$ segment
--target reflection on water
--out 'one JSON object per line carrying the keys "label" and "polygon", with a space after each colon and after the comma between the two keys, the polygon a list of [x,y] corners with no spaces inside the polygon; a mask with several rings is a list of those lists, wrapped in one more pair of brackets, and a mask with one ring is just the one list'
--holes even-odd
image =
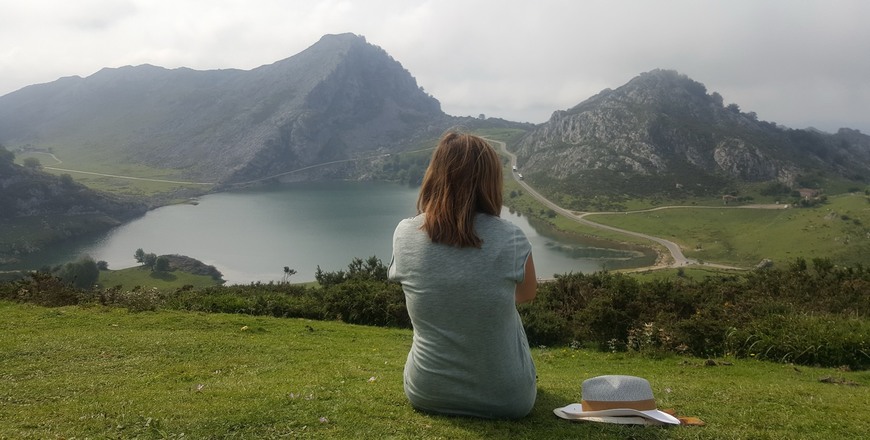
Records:
{"label": "reflection on water", "polygon": [[630,260],[634,258],[640,258],[644,256],[643,252],[629,250],[594,247],[589,247],[581,245],[574,245],[549,241],[545,243],[546,247],[552,250],[563,253],[569,257],[578,259],[583,258],[617,260]]}
{"label": "reflection on water", "polygon": [[[16,267],[3,266],[3,270],[32,269],[73,260],[82,254],[90,254],[94,259],[107,261],[112,270],[136,265],[133,255],[138,248],[158,254],[180,254],[192,257],[217,267],[229,283],[281,281],[284,265],[299,271],[291,280],[297,282],[312,281],[317,267],[330,271],[345,269],[354,257],[366,258],[374,254],[387,264],[390,260],[392,232],[400,220],[414,215],[417,189],[398,185],[373,182],[323,182],[276,186],[236,192],[212,194],[201,198],[198,205],[174,205],[155,209],[144,216],[105,233],[69,241],[48,251],[32,255]],[[502,209],[502,216],[520,227],[526,234],[532,245],[538,276],[545,279],[557,273],[580,272],[645,266],[654,263],[655,255],[649,249],[615,245],[610,242],[564,235],[551,230],[545,224],[533,226],[526,217]]]}
{"label": "reflection on water", "polygon": [[538,277],[546,280],[557,274],[582,272],[587,273],[602,270],[610,270],[648,266],[655,262],[656,254],[649,248],[615,243],[599,239],[556,231],[545,222],[513,213],[505,207],[500,215],[520,227],[531,241]]}

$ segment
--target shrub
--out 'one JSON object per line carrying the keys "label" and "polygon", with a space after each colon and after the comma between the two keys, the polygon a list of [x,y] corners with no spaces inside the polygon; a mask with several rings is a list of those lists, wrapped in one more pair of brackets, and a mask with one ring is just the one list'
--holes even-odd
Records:
{"label": "shrub", "polygon": [[82,302],[96,302],[102,305],[109,306],[126,308],[132,312],[155,311],[162,307],[166,300],[158,289],[143,289],[137,286],[135,289],[125,291],[121,289],[120,285],[115,287],[98,291],[92,291],[83,295]]}
{"label": "shrub", "polygon": [[519,307],[524,316],[523,321],[529,343],[534,346],[547,346],[562,344],[573,330],[565,317],[553,310],[545,309],[533,313],[524,311],[532,305],[523,305]]}
{"label": "shrub", "polygon": [[732,329],[727,338],[727,348],[730,353],[737,356],[800,364],[830,366],[847,366],[853,369],[862,369],[870,365],[870,321],[856,317],[840,317],[827,314],[802,313],[790,315],[771,315],[754,321],[744,329]]}
{"label": "shrub", "polygon": [[[683,278],[642,283],[624,274],[603,272],[558,274],[554,281],[540,284],[536,300],[518,307],[531,345],[588,346],[610,351],[624,350],[653,355],[672,352],[704,356],[730,355],[823,366],[848,366],[853,369],[870,368],[870,270],[861,266],[843,268],[823,259],[814,259],[811,266],[802,258],[780,268],[751,271],[742,276],[709,277],[699,282]],[[56,306],[87,302],[128,308],[133,311],[155,310],[162,307],[185,310],[341,320],[352,324],[411,327],[400,284],[386,280],[386,267],[374,256],[367,260],[355,259],[344,272],[320,273],[324,287],[314,288],[284,283],[255,283],[245,286],[216,286],[197,290],[188,285],[171,293],[137,288],[125,292],[119,287],[101,290],[78,290],[49,274],[37,271],[26,278],[0,284],[0,298]]]}
{"label": "shrub", "polygon": [[1,298],[19,302],[26,302],[49,307],[57,307],[78,304],[81,291],[75,289],[59,278],[48,273],[42,272],[32,272],[29,277],[8,283],[0,291]]}
{"label": "shrub", "polygon": [[58,273],[58,277],[64,281],[79,289],[89,289],[93,287],[99,278],[100,269],[94,259],[89,256],[84,256],[74,262],[66,263]]}
{"label": "shrub", "polygon": [[325,290],[323,297],[327,319],[338,319],[344,322],[355,324],[386,326],[409,327],[410,321],[404,301],[404,295],[399,283],[351,279],[340,284],[332,286]]}
{"label": "shrub", "polygon": [[744,276],[710,277],[700,282],[684,279],[657,281],[641,283],[624,275],[601,272],[587,275],[573,274],[557,276],[554,281],[540,285],[537,299],[531,304],[519,308],[531,343],[551,345],[570,344],[591,345],[603,350],[627,350],[651,354],[669,351],[707,357],[727,354],[807,364],[830,366],[848,365],[856,369],[870,366],[867,343],[870,339],[870,271],[862,267],[839,267],[823,259],[813,260],[811,268],[800,258],[783,270],[771,268],[748,273]]}

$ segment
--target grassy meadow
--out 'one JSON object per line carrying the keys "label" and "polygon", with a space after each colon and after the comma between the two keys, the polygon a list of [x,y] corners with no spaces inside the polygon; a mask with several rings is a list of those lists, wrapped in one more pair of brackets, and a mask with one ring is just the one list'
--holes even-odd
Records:
{"label": "grassy meadow", "polygon": [[[584,218],[594,222],[660,237],[678,243],[687,257],[705,262],[752,268],[764,258],[780,263],[799,259],[828,258],[839,264],[867,264],[870,253],[870,199],[864,193],[844,193],[828,197],[827,203],[810,208],[760,209],[749,207],[727,207],[712,203],[705,205],[676,207],[643,212],[621,213],[591,213]],[[536,225],[547,227],[556,232],[599,238],[615,242],[647,246],[666,254],[664,248],[655,243],[636,237],[585,225],[551,211],[524,191],[514,179],[505,179],[505,204],[515,211],[529,216]]]}
{"label": "grassy meadow", "polygon": [[[0,439],[88,438],[228,438],[245,439],[298,438],[433,438],[479,439],[488,438],[709,439],[805,439],[860,438],[870,431],[870,413],[862,410],[870,399],[870,371],[855,372],[734,359],[717,359],[715,367],[698,358],[667,357],[652,359],[632,355],[561,348],[536,347],[532,350],[539,376],[539,397],[531,415],[519,421],[493,421],[426,415],[411,409],[402,392],[402,368],[411,340],[411,330],[348,325],[339,322],[170,311],[131,313],[124,309],[94,306],[50,308],[0,301],[0,328],[5,336],[0,342],[0,421]],[[580,385],[583,379],[604,374],[631,374],[649,379],[660,409],[673,409],[677,415],[699,417],[706,426],[642,427],[571,422],[556,418],[551,409],[580,400]]]}
{"label": "grassy meadow", "polygon": [[205,185],[193,182],[187,184],[188,179],[169,169],[159,169],[138,164],[113,163],[105,157],[90,157],[87,152],[71,152],[63,148],[52,148],[58,160],[63,161],[59,163],[50,155],[43,152],[25,152],[16,154],[15,162],[22,165],[24,160],[31,157],[38,159],[43,166],[44,171],[56,175],[69,174],[75,181],[93,189],[118,194],[139,197],[164,197],[168,194],[193,192],[201,193],[211,189],[213,185]]}
{"label": "grassy meadow", "polygon": [[764,258],[779,262],[790,261],[800,257],[809,260],[820,257],[830,258],[834,262],[848,264],[867,263],[870,252],[870,200],[864,194],[844,194],[829,197],[827,204],[811,208],[763,209],[741,208],[678,208],[626,214],[597,214],[586,216],[591,221],[661,237],[678,243],[688,257],[704,261],[752,267]]}
{"label": "grassy meadow", "polygon": [[100,271],[98,283],[100,287],[109,288],[120,286],[125,289],[131,289],[137,286],[147,289],[171,290],[187,285],[197,289],[221,284],[209,276],[192,274],[181,270],[176,270],[169,272],[155,272],[144,266],[137,266],[119,270],[106,270]]}
{"label": "grassy meadow", "polygon": [[[568,347],[533,347],[532,353],[538,369],[538,399],[532,414],[519,421],[493,421],[428,415],[412,410],[402,391],[402,368],[411,342],[412,330],[293,318],[167,310],[133,312],[125,308],[88,305],[49,308],[0,300],[0,428],[0,439],[89,438],[194,439],[359,438],[487,439],[492,438],[700,439],[820,439],[863,438],[870,429],[870,372],[769,362],[748,358],[696,358],[664,353],[606,352]],[[764,257],[780,262],[823,257],[866,264],[870,249],[870,202],[862,195],[829,196],[828,203],[814,208],[774,210],[681,208],[630,214],[590,216],[590,220],[659,236],[680,243],[688,256],[710,262],[752,266]],[[641,427],[566,421],[553,416],[552,409],[580,401],[582,380],[603,374],[631,374],[649,379],[660,408],[705,421],[705,426]],[[511,179],[505,179],[505,204],[560,233],[586,235],[621,242],[650,245],[639,239],[597,229],[551,213],[528,195]],[[106,290],[118,286],[170,292],[187,285],[206,290],[217,283],[212,278],[180,272],[154,273],[144,267],[100,272],[99,285]],[[634,272],[631,277],[652,282],[679,277],[700,281],[726,273],[696,266],[687,268]],[[147,186],[155,182],[129,181],[129,192],[155,195],[166,189]],[[214,303],[257,299],[214,290]],[[517,130],[493,130],[485,135],[509,141],[517,136]],[[352,304],[351,289],[324,289]],[[113,180],[94,178],[90,185],[113,187]],[[809,318],[817,319],[821,329],[827,317],[800,310]],[[280,292],[266,292],[264,301],[289,296]],[[167,178],[159,173],[144,171],[143,177]]]}

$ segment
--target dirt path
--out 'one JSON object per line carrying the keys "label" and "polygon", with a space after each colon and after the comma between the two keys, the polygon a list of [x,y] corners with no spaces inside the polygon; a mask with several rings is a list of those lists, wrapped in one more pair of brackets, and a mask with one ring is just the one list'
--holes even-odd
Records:
{"label": "dirt path", "polygon": [[[81,174],[115,178],[129,180],[147,181],[156,182],[176,184],[203,185],[216,185],[212,182],[201,182],[179,181],[160,179],[135,177],[131,176],[117,175],[69,169],[52,166],[43,166],[44,169],[63,172]],[[63,163],[54,153],[29,151],[28,154],[41,154],[50,156],[55,162],[53,165],[59,165]]]}

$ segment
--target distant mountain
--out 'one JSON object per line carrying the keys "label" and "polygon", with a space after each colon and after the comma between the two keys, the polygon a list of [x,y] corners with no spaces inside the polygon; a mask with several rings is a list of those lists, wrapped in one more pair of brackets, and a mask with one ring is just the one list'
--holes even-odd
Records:
{"label": "distant mountain", "polygon": [[437,100],[423,91],[409,72],[382,49],[353,34],[325,35],[320,41],[295,56],[248,71],[238,70],[197,71],[185,68],[170,70],[148,65],[105,69],[85,78],[67,77],[51,83],[29,86],[0,98],[0,142],[11,148],[27,145],[65,149],[64,154],[95,155],[95,160],[112,159],[183,171],[188,178],[202,181],[237,182],[274,175],[318,163],[407,147],[409,142],[424,135],[436,136],[450,123]]}
{"label": "distant mountain", "polygon": [[853,130],[843,129],[832,135],[810,130],[784,129],[771,122],[760,121],[753,112],[743,113],[736,104],[725,105],[719,93],[708,93],[704,85],[674,71],[655,70],[640,75],[616,90],[607,89],[568,110],[554,112],[549,121],[538,126],[524,137],[518,145],[518,161],[527,179],[566,194],[591,197],[596,195],[665,196],[720,194],[728,183],[774,181],[799,187],[821,173],[870,183],[870,137]]}
{"label": "distant mountain", "polygon": [[[655,70],[640,75],[616,90],[605,90],[572,108],[554,113],[548,122],[535,126],[490,119],[457,118],[442,113],[439,102],[419,87],[411,74],[380,48],[353,34],[325,35],[320,41],[293,57],[254,69],[199,71],[183,68],[171,70],[147,65],[102,70],[86,78],[72,77],[24,88],[0,98],[0,142],[11,148],[52,150],[62,158],[116,164],[138,164],[175,171],[193,181],[227,183],[247,182],[318,164],[388,153],[415,147],[420,140],[435,138],[453,124],[472,128],[504,126],[530,131],[517,145],[519,163],[527,179],[544,188],[554,188],[569,196],[592,197],[596,195],[651,196],[713,195],[734,182],[778,181],[790,186],[803,186],[821,173],[865,181],[870,180],[870,137],[846,128],[835,134],[783,128],[740,110],[736,104],[725,105],[721,96],[698,82],[671,70]],[[334,170],[336,178],[358,177],[374,170]]]}

